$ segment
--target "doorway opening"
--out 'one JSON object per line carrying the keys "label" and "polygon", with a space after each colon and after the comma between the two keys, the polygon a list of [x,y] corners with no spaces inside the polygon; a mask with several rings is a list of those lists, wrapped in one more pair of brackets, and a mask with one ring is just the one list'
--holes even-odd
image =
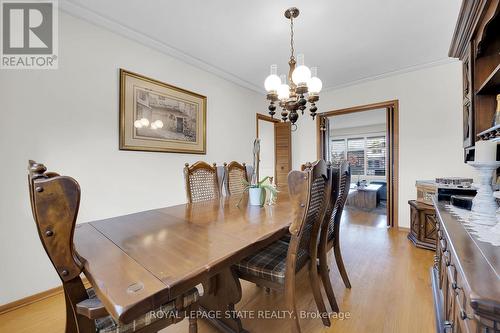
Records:
{"label": "doorway opening", "polygon": [[280,120],[272,118],[268,116],[256,113],[256,137],[260,139],[260,151],[259,155],[260,167],[259,174],[257,174],[258,180],[268,176],[273,177],[274,182],[279,190],[283,192],[288,192],[288,185],[287,178],[288,174],[291,170],[292,165],[291,154],[291,127],[290,122],[281,122]]}
{"label": "doorway opening", "polygon": [[[356,221],[365,225],[380,227],[397,227],[398,197],[398,152],[399,148],[398,135],[398,100],[377,103],[321,113],[317,120],[318,157],[329,161],[334,165],[338,165],[343,161],[348,161],[351,169],[351,186],[346,205],[346,220]],[[349,219],[350,214],[355,218]]]}

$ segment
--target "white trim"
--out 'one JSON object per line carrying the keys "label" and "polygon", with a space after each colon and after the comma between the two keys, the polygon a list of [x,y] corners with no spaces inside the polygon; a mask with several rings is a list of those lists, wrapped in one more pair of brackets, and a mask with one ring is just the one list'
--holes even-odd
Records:
{"label": "white trim", "polygon": [[261,94],[265,95],[263,87],[259,87],[245,80],[222,69],[207,63],[202,60],[164,43],[150,37],[140,32],[125,26],[110,18],[106,17],[80,5],[67,1],[61,0],[58,7],[63,11],[73,16],[89,22],[125,37],[177,59],[232,82],[240,86],[251,90]]}
{"label": "white trim", "polygon": [[338,135],[330,136],[330,140],[352,139],[355,138],[369,138],[373,137],[386,136],[386,132],[384,131],[377,131],[373,132],[365,132],[357,134],[342,135]]}
{"label": "white trim", "polygon": [[444,58],[439,60],[421,64],[410,66],[405,68],[392,71],[364,78],[333,86],[325,88],[321,91],[324,92],[341,89],[343,88],[381,79],[399,75],[410,72],[421,70],[427,68],[458,62],[460,60],[453,58]]}

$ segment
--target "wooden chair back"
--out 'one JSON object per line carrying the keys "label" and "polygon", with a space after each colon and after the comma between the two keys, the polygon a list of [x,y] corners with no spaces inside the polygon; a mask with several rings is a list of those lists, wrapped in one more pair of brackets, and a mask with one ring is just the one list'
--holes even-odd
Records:
{"label": "wooden chair back", "polygon": [[218,183],[217,168],[215,163],[212,165],[202,161],[198,161],[190,166],[188,163],[185,164],[184,171],[187,201],[190,203],[214,199],[220,197],[220,192]]}
{"label": "wooden chair back", "polygon": [[242,194],[246,186],[243,184],[243,180],[248,181],[247,171],[246,168],[246,164],[244,163],[241,164],[235,161],[233,161],[228,164],[224,163],[225,171],[225,188],[228,195]]}
{"label": "wooden chair back", "polygon": [[67,323],[66,332],[82,331],[82,328],[92,329],[93,322],[82,318],[76,313],[76,304],[88,298],[86,290],[80,278],[83,267],[81,260],[74,249],[73,238],[80,201],[80,186],[72,177],[60,176],[56,173],[48,172],[44,165],[30,160],[28,167],[28,177],[29,189],[32,212],[40,239],[45,250],[57,273],[62,281],[66,299]]}
{"label": "wooden chair back", "polygon": [[291,239],[287,256],[287,274],[291,273],[289,269],[295,270],[295,261],[300,250],[305,250],[309,254],[310,258],[316,258],[318,246],[318,234],[322,225],[326,208],[330,197],[331,189],[331,182],[328,176],[327,164],[324,160],[320,160],[313,163],[307,163],[303,171],[291,171],[288,176],[288,182],[291,205],[293,212],[293,217],[290,229]]}
{"label": "wooden chair back", "polygon": [[351,176],[350,167],[347,161],[341,163],[340,168],[331,168],[331,174],[332,184],[331,197],[328,208],[327,208],[323,225],[325,237],[325,241],[331,242],[334,239],[339,237],[340,222],[347,198],[349,193],[351,181]]}

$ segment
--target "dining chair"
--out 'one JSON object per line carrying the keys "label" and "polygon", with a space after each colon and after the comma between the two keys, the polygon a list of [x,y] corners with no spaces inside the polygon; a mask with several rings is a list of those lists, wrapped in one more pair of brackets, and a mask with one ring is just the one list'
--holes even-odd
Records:
{"label": "dining chair", "polygon": [[318,235],[321,228],[327,203],[329,199],[331,183],[327,176],[327,169],[325,161],[321,160],[311,165],[303,171],[291,171],[288,175],[288,182],[290,198],[290,206],[293,211],[289,230],[291,237],[290,242],[279,240],[266,247],[235,265],[236,272],[240,278],[255,283],[260,286],[284,292],[287,310],[292,314],[289,319],[291,332],[301,332],[297,315],[295,291],[296,274],[300,272],[304,267],[309,266],[309,278],[315,301],[325,326],[331,326],[321,294],[319,276],[316,262],[318,246]]}
{"label": "dining chair", "polygon": [[344,161],[339,168],[330,168],[331,190],[331,194],[329,203],[327,207],[325,217],[320,234],[319,251],[319,272],[331,307],[334,312],[338,312],[339,308],[335,298],[331,281],[329,275],[329,270],[327,256],[328,252],[333,248],[336,263],[346,288],[351,288],[351,284],[349,280],[345,266],[342,258],[340,246],[340,224],[343,211],[349,191],[351,178],[350,168],[348,162]]}
{"label": "dining chair", "polygon": [[241,164],[235,161],[233,161],[228,164],[224,163],[225,173],[226,176],[225,181],[225,188],[228,195],[240,194],[244,192],[245,186],[242,180],[248,181],[246,163]]}
{"label": "dining chair", "polygon": [[198,308],[198,302],[199,294],[196,288],[191,289],[178,297],[152,311],[145,314],[128,323],[117,322],[109,314],[97,296],[93,288],[86,289],[80,277],[85,259],[79,256],[75,250],[73,239],[80,201],[80,188],[78,183],[72,178],[52,172],[47,172],[46,166],[29,160],[28,173],[29,190],[32,212],[37,229],[39,237],[46,252],[62,282],[66,306],[66,333],[128,333],[133,332],[148,333],[156,332],[172,324],[180,321],[187,316],[189,317],[189,333],[197,333],[197,321],[194,315]]}
{"label": "dining chair", "polygon": [[187,162],[185,165],[184,172],[187,200],[190,203],[214,199],[220,197],[220,193],[218,179],[216,162],[211,165],[202,161],[198,161],[190,166]]}

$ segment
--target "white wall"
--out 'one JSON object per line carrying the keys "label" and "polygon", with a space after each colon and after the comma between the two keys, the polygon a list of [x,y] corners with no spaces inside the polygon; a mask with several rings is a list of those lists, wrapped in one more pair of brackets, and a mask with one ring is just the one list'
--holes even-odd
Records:
{"label": "white wall", "polygon": [[[220,163],[232,160],[251,162],[252,143],[255,134],[255,112],[265,108],[265,97],[103,29],[63,13],[60,16],[60,61],[58,70],[18,71],[0,71],[0,155],[3,179],[0,189],[0,305],[61,284],[41,245],[30,211],[26,174],[28,158],[43,162],[52,170],[78,179],[82,189],[81,207],[78,221],[82,222],[185,202],[185,193],[182,181],[182,169],[185,162],[191,163],[199,159]],[[208,99],[207,114],[207,155],[198,155],[118,151],[118,129],[119,71],[120,67],[205,95]]]}
{"label": "white wall", "polygon": [[[399,153],[399,227],[409,227],[409,211],[407,200],[416,198],[415,181],[419,179],[430,179],[443,176],[472,176],[473,172],[463,161],[462,136],[462,81],[461,66],[459,62],[452,63],[424,69],[364,83],[337,90],[322,92],[318,107],[320,111],[326,111],[390,100],[398,99],[400,116],[399,131],[400,148]],[[293,135],[293,164],[296,169],[305,161],[316,159],[316,124],[308,118],[299,120],[298,129]]]}
{"label": "white wall", "polygon": [[[336,128],[330,128],[330,139],[339,139],[343,138],[359,136],[364,135],[386,135],[386,126],[385,122],[380,124],[370,125],[365,126],[349,127],[334,129]],[[331,119],[336,117],[330,117]]]}
{"label": "white wall", "polygon": [[383,109],[376,109],[365,111],[360,112],[343,114],[334,116],[328,117],[330,121],[330,129],[340,129],[345,128],[367,126],[377,124],[386,124],[386,109],[382,108]]}

